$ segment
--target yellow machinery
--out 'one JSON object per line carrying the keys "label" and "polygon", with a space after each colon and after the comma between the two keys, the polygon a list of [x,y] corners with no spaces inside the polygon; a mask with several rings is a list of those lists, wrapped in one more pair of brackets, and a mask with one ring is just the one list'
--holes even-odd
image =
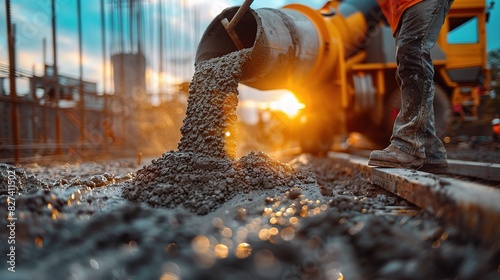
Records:
{"label": "yellow machinery", "polygon": [[[320,153],[328,151],[335,136],[343,136],[352,131],[361,132],[377,142],[388,141],[393,122],[400,106],[399,90],[395,78],[395,44],[394,39],[376,0],[328,1],[319,11],[303,5],[292,4],[279,9],[265,8],[247,11],[234,30],[244,47],[253,49],[250,58],[243,68],[241,83],[260,90],[277,89],[290,89],[306,107],[297,118],[295,129],[304,152]],[[442,137],[446,132],[453,113],[453,105],[462,102],[459,97],[478,90],[486,90],[489,82],[489,73],[486,67],[487,56],[485,27],[487,20],[487,8],[484,0],[455,0],[443,27],[436,46],[432,51],[435,67],[436,98],[434,103],[437,131]],[[212,21],[202,38],[196,56],[196,63],[236,51],[236,47],[221,23],[223,19],[232,19],[239,7],[233,7],[225,10]]]}

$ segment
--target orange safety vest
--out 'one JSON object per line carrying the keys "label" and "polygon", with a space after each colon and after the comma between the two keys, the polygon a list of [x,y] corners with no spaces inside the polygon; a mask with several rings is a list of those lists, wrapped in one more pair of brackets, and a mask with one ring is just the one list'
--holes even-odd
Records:
{"label": "orange safety vest", "polygon": [[492,128],[493,132],[499,137],[500,137],[500,124],[496,124],[498,125],[494,125]]}
{"label": "orange safety vest", "polygon": [[399,25],[401,17],[406,9],[424,0],[377,0],[388,22],[388,23],[392,30],[393,34],[395,33]]}

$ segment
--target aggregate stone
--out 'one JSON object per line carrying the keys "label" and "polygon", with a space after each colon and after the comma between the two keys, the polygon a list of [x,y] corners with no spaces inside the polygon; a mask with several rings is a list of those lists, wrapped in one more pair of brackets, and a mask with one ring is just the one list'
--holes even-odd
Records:
{"label": "aggregate stone", "polygon": [[3,163],[0,163],[0,195],[15,194],[26,194],[30,192],[39,190],[43,189],[47,190],[51,188],[32,174],[21,168],[17,168],[11,165]]}

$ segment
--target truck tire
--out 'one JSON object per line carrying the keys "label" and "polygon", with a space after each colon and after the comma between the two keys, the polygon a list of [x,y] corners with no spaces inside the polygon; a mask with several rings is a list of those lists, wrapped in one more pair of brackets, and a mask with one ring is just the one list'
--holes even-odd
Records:
{"label": "truck tire", "polygon": [[309,153],[315,155],[324,155],[330,151],[332,145],[335,132],[331,125],[332,123],[329,117],[323,116],[320,114],[313,114],[308,115],[306,119],[302,122],[298,131],[298,138],[301,150],[304,153]]}
{"label": "truck tire", "polygon": [[[435,84],[434,112],[436,135],[442,139],[446,134],[451,123],[452,111],[451,104],[445,90],[439,85]],[[384,121],[382,125],[382,131],[384,131],[386,141],[388,142],[390,137],[392,134],[393,125],[396,117],[401,107],[401,98],[400,89],[395,89],[387,98],[385,104],[385,110]]]}

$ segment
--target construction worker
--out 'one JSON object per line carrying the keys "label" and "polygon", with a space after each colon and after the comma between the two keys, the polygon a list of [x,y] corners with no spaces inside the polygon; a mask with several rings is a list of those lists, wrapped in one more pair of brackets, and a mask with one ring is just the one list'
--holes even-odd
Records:
{"label": "construction worker", "polygon": [[434,82],[434,68],[430,53],[436,42],[439,33],[453,0],[377,0],[392,30],[396,41],[397,81],[400,87],[402,99],[401,109],[396,118],[389,146],[382,150],[371,151],[369,165],[375,166],[417,169],[433,172],[444,172],[447,168],[447,154],[444,145],[436,135],[434,123],[433,101],[435,93]]}

